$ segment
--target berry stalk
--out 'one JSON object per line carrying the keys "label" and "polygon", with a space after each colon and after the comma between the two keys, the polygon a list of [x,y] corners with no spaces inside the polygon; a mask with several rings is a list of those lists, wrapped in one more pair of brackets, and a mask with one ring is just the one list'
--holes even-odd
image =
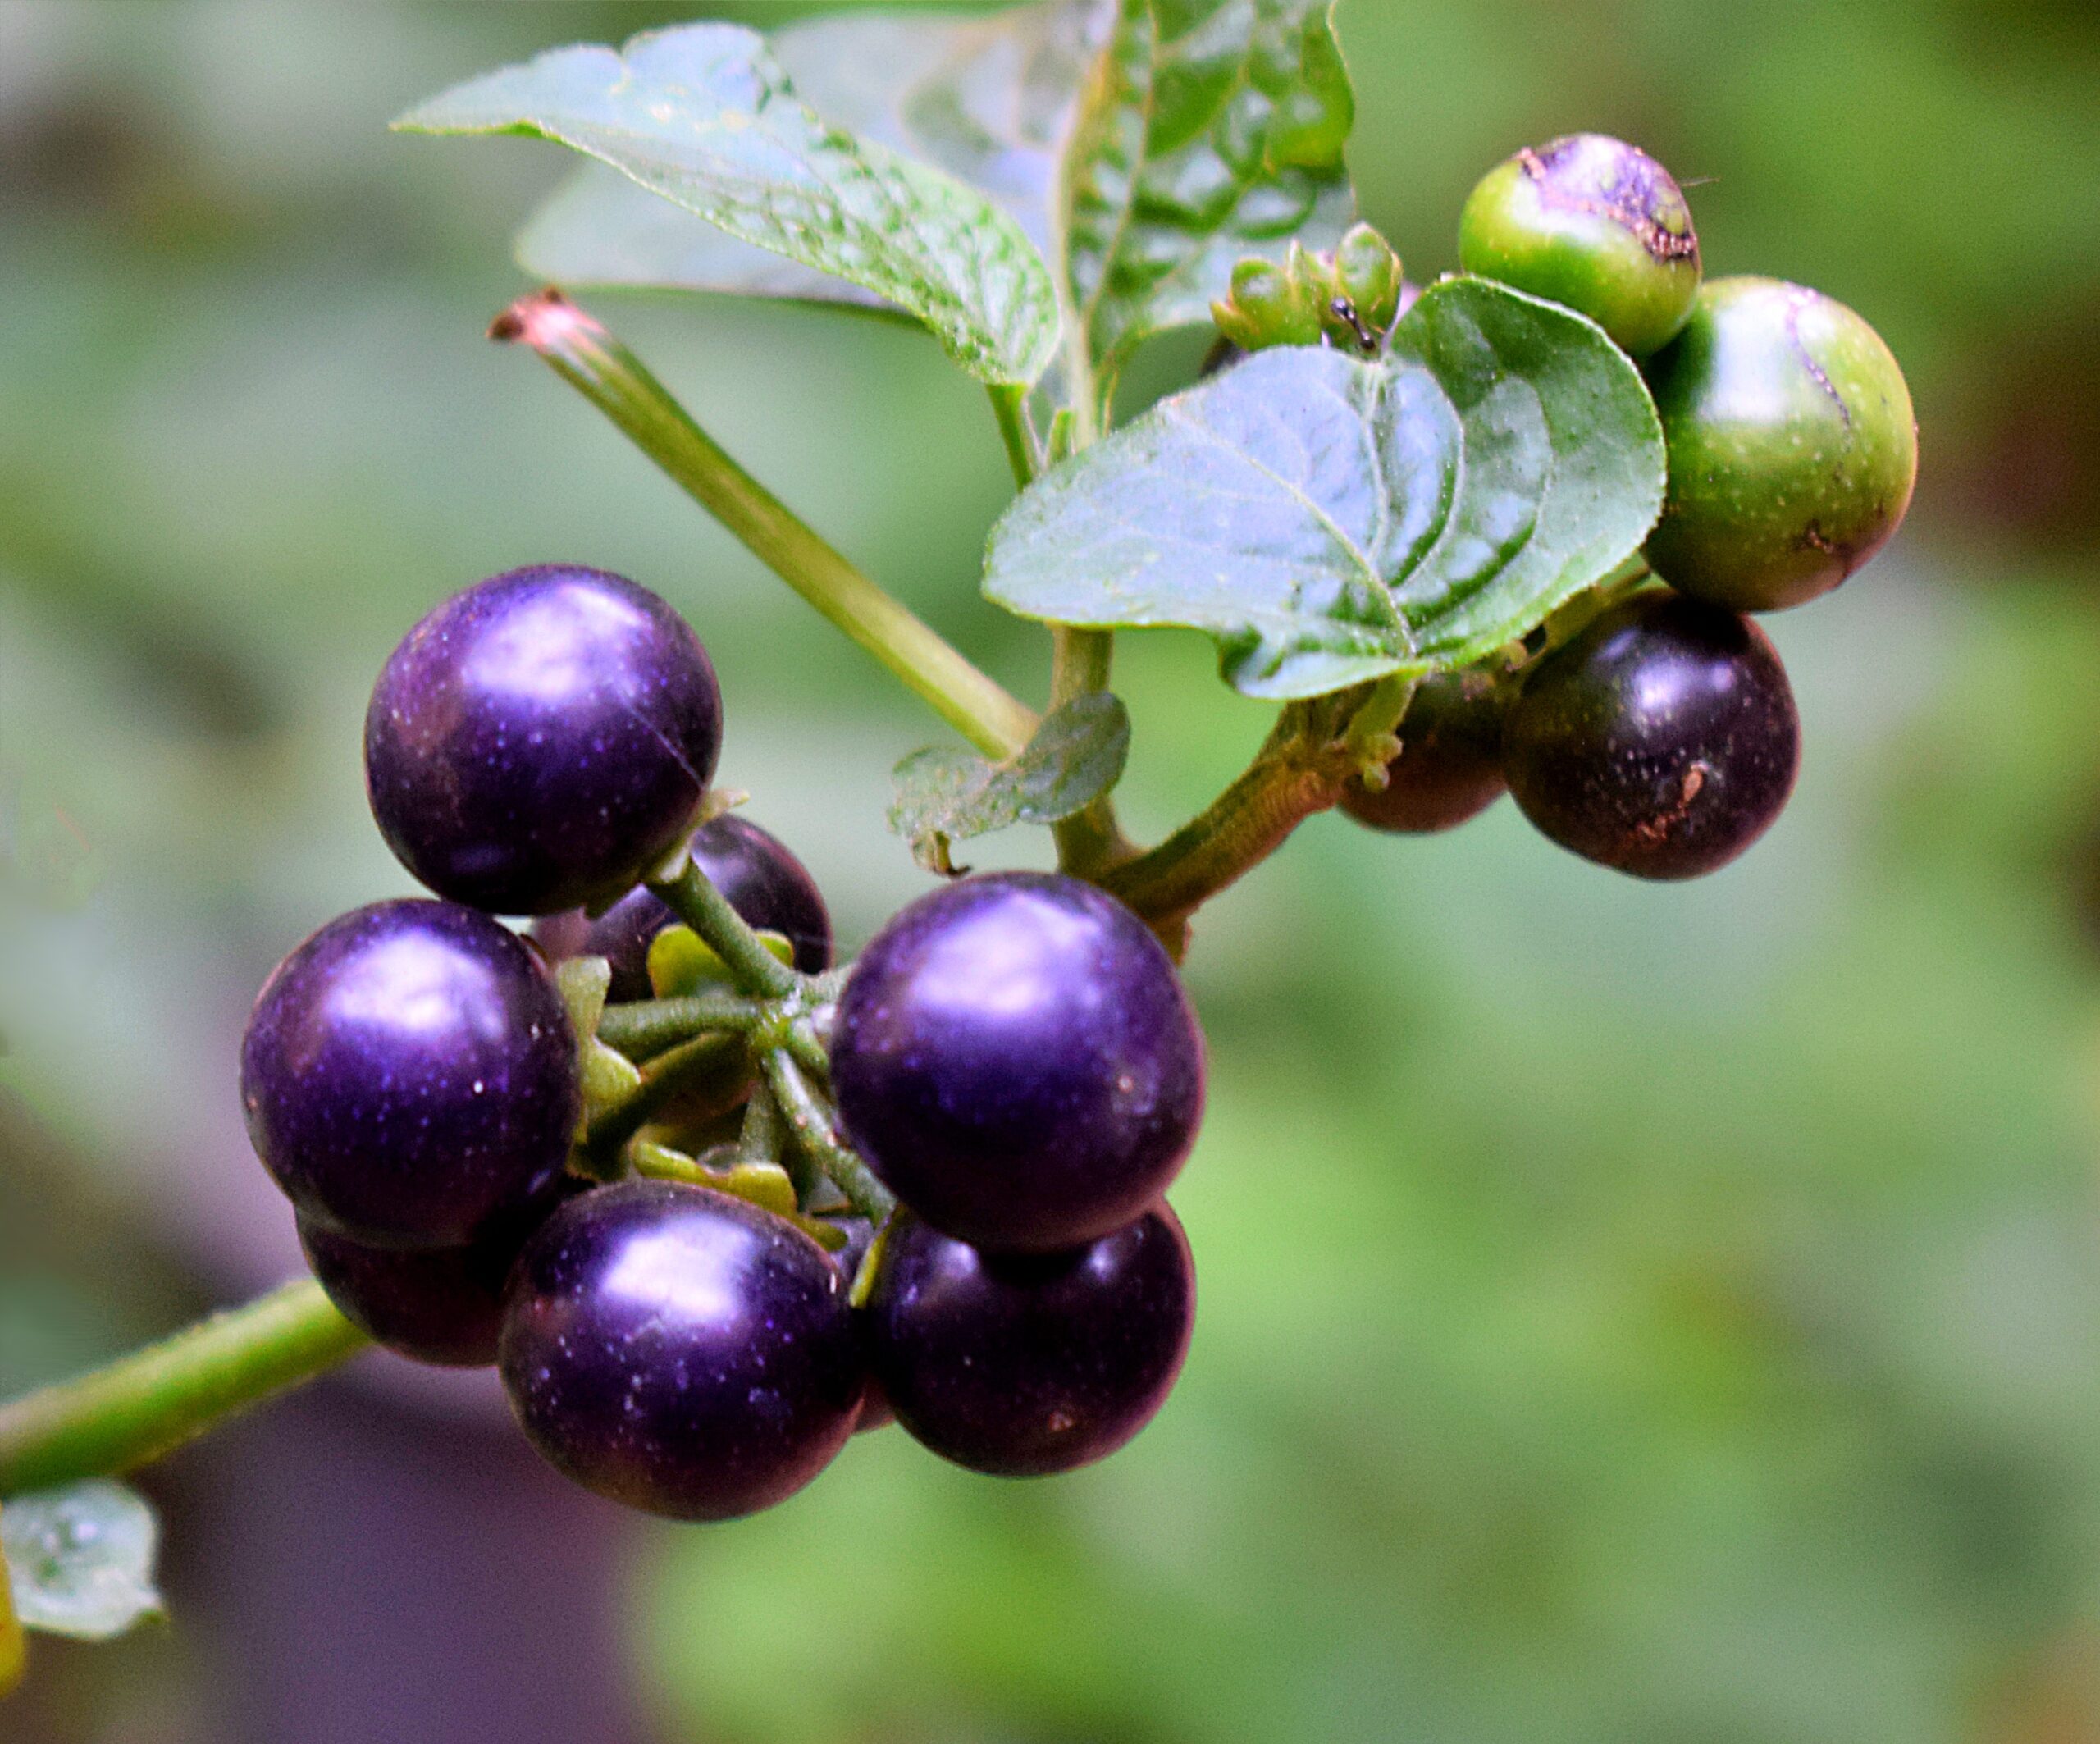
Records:
{"label": "berry stalk", "polygon": [[675,877],[651,880],[649,888],[720,958],[742,990],[760,999],[783,999],[795,993],[802,984],[794,970],[775,956],[689,855],[683,855]]}
{"label": "berry stalk", "polygon": [[34,1392],[0,1408],[0,1495],[11,1495],[90,1477],[116,1475],[155,1459],[218,1425],[224,1419],[334,1367],[366,1346],[369,1340],[333,1308],[317,1282],[308,1277],[285,1285],[244,1306],[221,1313],[89,1374]]}
{"label": "berry stalk", "polygon": [[591,317],[550,289],[520,299],[491,324],[491,338],[527,345],[580,391],[682,487],[839,629],[879,660],[983,753],[996,759],[1010,758],[1026,745],[1039,723],[1036,715],[821,538],[711,439],[632,352]]}

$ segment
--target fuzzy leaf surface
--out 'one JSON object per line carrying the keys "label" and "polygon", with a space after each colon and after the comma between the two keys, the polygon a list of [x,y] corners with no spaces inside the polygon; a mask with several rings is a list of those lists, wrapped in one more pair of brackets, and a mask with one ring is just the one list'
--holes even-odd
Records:
{"label": "fuzzy leaf surface", "polygon": [[956,747],[929,747],[906,758],[895,769],[896,797],[889,813],[890,828],[912,842],[923,860],[940,863],[934,842],[974,838],[1020,823],[1048,824],[1075,815],[1112,789],[1122,774],[1129,748],[1130,724],[1123,704],[1109,692],[1090,692],[1074,699],[1048,716],[1027,746],[1012,760],[997,765]]}
{"label": "fuzzy leaf surface", "polygon": [[[937,167],[984,193],[1016,221],[1047,259],[1056,253],[1051,217],[1060,158],[1072,126],[1086,72],[1106,39],[1109,0],[1052,0],[982,16],[914,14],[823,16],[789,25],[769,36],[772,52],[805,101],[837,128]],[[533,274],[566,284],[648,286],[842,304],[898,317],[905,313],[873,290],[735,239],[606,166],[587,163],[535,214],[518,240],[519,262]]]}
{"label": "fuzzy leaf surface", "polygon": [[1332,28],[1332,0],[1120,0],[1112,38],[1090,88],[1066,160],[1060,257],[1069,331],[1075,326],[1093,363],[1109,376],[1147,336],[1171,328],[1208,322],[1211,302],[1226,294],[1234,264],[1252,253],[1280,259],[1294,237],[1311,249],[1332,248],[1353,220],[1356,206],[1342,151],[1355,115],[1353,91]]}
{"label": "fuzzy leaf surface", "polygon": [[1395,330],[1390,358],[1373,363],[1318,347],[1271,349],[1176,397],[1042,478],[1007,511],[990,538],[985,592],[1026,617],[1094,628],[1189,627],[1216,638],[1226,678],[1245,695],[1279,700],[1314,696],[1390,673],[1420,675],[1468,665],[1517,639],[1637,551],[1659,510],[1666,470],[1659,424],[1637,371],[1597,327],[1577,314],[1481,280],[1457,278],[1430,288]]}
{"label": "fuzzy leaf surface", "polygon": [[1033,383],[1056,350],[1060,325],[1056,294],[1042,257],[1018,224],[978,188],[819,117],[756,33],[730,24],[699,24],[637,35],[621,51],[588,45],[559,48],[456,86],[395,123],[411,132],[536,135],[573,147],[740,241],[851,284],[921,320],[963,368],[989,383]]}

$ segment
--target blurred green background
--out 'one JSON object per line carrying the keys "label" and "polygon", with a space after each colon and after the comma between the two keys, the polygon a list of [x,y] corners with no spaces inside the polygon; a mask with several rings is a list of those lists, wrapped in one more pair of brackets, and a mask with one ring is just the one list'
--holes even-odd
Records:
{"label": "blurred green background", "polygon": [[[1396,842],[1324,818],[1203,918],[1189,973],[1214,1046],[1214,1107],[1176,1201],[1198,1257],[1203,1303],[1186,1378],[1156,1426],[1112,1463],[1063,1481],[1007,1486],[942,1467],[893,1431],[862,1439],[802,1498],[733,1527],[660,1530],[568,1493],[516,1449],[483,1385],[424,1378],[384,1358],[167,1463],[148,1483],[167,1513],[173,1624],[111,1649],[45,1648],[5,1740],[1012,1742],[1398,1739],[1429,1744],[2089,1744],[2100,1730],[2100,16],[2088,0],[1346,1],[1362,200],[1422,278],[1452,266],[1456,210],[1473,177],[1516,145],[1582,126],[1629,135],[1689,180],[1709,267],[1812,281],[1874,320],[1909,368],[1924,434],[1919,508],[1892,550],[1840,595],[1771,625],[1796,682],[1808,750],[1797,801],[1754,856],[1696,886],[1643,888],[1559,854],[1504,806],[1449,839]],[[724,774],[818,871],[851,942],[924,884],[882,823],[890,764],[939,732],[530,358],[478,338],[518,289],[507,237],[565,166],[553,148],[390,138],[386,119],[451,80],[547,45],[706,12],[777,23],[805,7],[0,2],[0,1392],[52,1377],[291,1270],[290,1219],[242,1142],[232,1084],[239,1025],[269,964],[322,920],[406,886],[363,811],[358,729],[377,664],[422,609],[484,573],[561,558],[632,573],[688,611],[718,659],[731,710]],[[1026,696],[1041,696],[1045,638],[975,598],[975,554],[1009,487],[983,397],[914,335],[813,312],[608,294],[590,299],[744,459],[837,542]],[[1125,637],[1117,678],[1137,723],[1126,817],[1155,834],[1203,801],[1259,741],[1266,713],[1221,688],[1204,643]],[[1132,395],[1185,379],[1201,345],[1157,345]],[[1040,856],[1020,834],[986,843],[979,864]]]}

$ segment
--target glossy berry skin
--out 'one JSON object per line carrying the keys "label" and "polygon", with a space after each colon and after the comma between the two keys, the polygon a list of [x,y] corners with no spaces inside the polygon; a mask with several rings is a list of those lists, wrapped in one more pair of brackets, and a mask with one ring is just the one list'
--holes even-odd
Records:
{"label": "glossy berry skin", "polygon": [[1879,551],[1905,517],[1918,467],[1915,413],[1901,370],[1879,335],[1850,308],[1810,289],[1768,279],[1732,276],[1705,285],[1686,331],[1646,371],[1668,443],[1669,482],[1662,517],[1646,548],[1653,570],[1682,591],[1741,611],[1768,611],[1797,605],[1836,587]]}
{"label": "glossy berry skin", "polygon": [[1133,913],[1097,888],[1059,875],[1002,872],[960,880],[916,901],[892,918],[861,955],[839,1003],[831,1049],[833,1086],[844,1122],[865,1158],[892,1189],[934,1228],[990,1249],[1043,1251],[1077,1246],[1130,1221],[1157,1199],[1178,1171],[1195,1136],[1203,1102],[1204,1060],[1199,1028],[1165,951]]}
{"label": "glossy berry skin", "polygon": [[1504,760],[1511,790],[1527,818],[1552,840],[1585,857],[1644,879],[1680,880],[1714,871],[1742,853],[1776,819],[1792,791],[1799,761],[1799,723],[1793,697],[1776,653],[1757,626],[1737,614],[1659,590],[1622,603],[1539,665],[1504,720]]}
{"label": "glossy berry skin", "polygon": [[241,1091],[249,1135],[259,1157],[308,1224],[372,1246],[427,1249],[465,1246],[495,1218],[544,1195],[562,1176],[579,1108],[576,1040],[553,979],[524,943],[495,920],[454,904],[405,899],[356,910],[319,930],[280,964],[260,992],[242,1046]]}
{"label": "glossy berry skin", "polygon": [[[793,945],[795,966],[805,974],[820,974],[833,965],[833,944],[830,920],[820,892],[806,868],[775,836],[736,815],[728,813],[701,826],[691,838],[692,856],[741,916],[755,929],[781,934]],[[554,956],[598,956],[608,959],[613,972],[609,997],[615,1002],[647,999],[652,994],[646,961],[651,942],[674,920],[667,906],[645,888],[637,888],[593,922],[578,911],[553,917],[535,927],[535,934]]]}
{"label": "glossy berry skin", "polygon": [[495,1363],[504,1285],[525,1243],[562,1198],[584,1189],[585,1184],[573,1176],[520,1212],[503,1216],[470,1245],[415,1251],[368,1246],[299,1220],[299,1242],[314,1274],[338,1310],[386,1349],[417,1361],[445,1367],[486,1367]]}
{"label": "glossy berry skin", "polygon": [[1481,673],[1435,674],[1418,684],[1399,730],[1403,753],[1387,765],[1387,787],[1376,792],[1352,780],[1339,803],[1340,810],[1358,822],[1380,831],[1404,833],[1433,833],[1453,829],[1478,815],[1508,791],[1501,762],[1501,701],[1492,683]]}
{"label": "glossy berry skin", "polygon": [[590,569],[550,565],[502,573],[454,596],[422,619],[387,660],[373,692],[364,733],[367,783],[373,814],[386,841],[409,871],[438,895],[492,913],[543,915],[619,894],[673,847],[692,823],[715,766],[723,727],[719,689],[709,657],[689,626],[660,598],[621,577]]}
{"label": "glossy berry skin", "polygon": [[865,1371],[844,1279],[816,1242],[749,1203],[698,1186],[637,1180],[590,1193],[557,1210],[527,1245],[512,1276],[503,1319],[498,1366],[517,1417],[535,1447],[564,1474],[609,1499],[673,1518],[732,1518],[776,1504],[811,1481],[851,1436],[861,1404]]}
{"label": "glossy berry skin", "polygon": [[863,1317],[871,1363],[906,1431],[938,1454],[982,1472],[1016,1477],[1065,1472],[1097,1461],[1121,1447],[1153,1418],[1172,1388],[1188,1347],[1195,1311],[1192,1258],[1177,1219],[1163,1203],[1131,1224],[1076,1250],[1057,1254],[988,1255],[905,1216],[890,1227]]}
{"label": "glossy berry skin", "polygon": [[1573,308],[1596,321],[1621,348],[1637,358],[1651,354],[1676,336],[1689,316],[1701,279],[1699,248],[1689,209],[1678,185],[1656,161],[1627,143],[1600,135],[1579,133],[1518,152],[1477,183],[1461,213],[1459,255],[1464,270]]}

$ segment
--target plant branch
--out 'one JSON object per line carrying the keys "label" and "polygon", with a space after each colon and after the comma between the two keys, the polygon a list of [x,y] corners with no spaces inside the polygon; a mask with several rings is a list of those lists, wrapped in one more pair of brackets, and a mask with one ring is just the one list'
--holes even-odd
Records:
{"label": "plant branch", "polygon": [[656,378],[601,323],[550,289],[520,299],[491,326],[491,338],[526,344],[586,396],[669,476],[833,623],[871,654],[981,751],[995,759],[1008,758],[1025,746],[1039,722],[1033,713],[823,540],[707,436]]}
{"label": "plant branch", "polygon": [[795,970],[776,958],[689,855],[683,855],[674,876],[650,879],[647,887],[719,956],[743,991],[760,999],[778,1000],[796,993],[801,983]]}
{"label": "plant branch", "polygon": [[1363,755],[1353,727],[1361,714],[1390,706],[1380,689],[1363,688],[1285,706],[1251,765],[1205,811],[1154,849],[1109,870],[1100,881],[1154,926],[1172,944],[1195,910],[1269,857],[1306,819],[1335,805]]}
{"label": "plant branch", "polygon": [[755,1001],[725,993],[706,993],[609,1007],[601,1016],[596,1033],[599,1039],[633,1059],[646,1060],[709,1030],[749,1030],[765,1020],[764,1009]]}
{"label": "plant branch", "polygon": [[1018,489],[1026,491],[1043,468],[1043,454],[1032,417],[1028,409],[1026,388],[1017,385],[992,385],[987,389]]}
{"label": "plant branch", "polygon": [[0,1407],[0,1495],[130,1470],[177,1448],[234,1414],[339,1365],[370,1341],[329,1303],[318,1283],[308,1277],[286,1285],[240,1308],[225,1311],[88,1375],[41,1390]]}
{"label": "plant branch", "polygon": [[665,1107],[682,1095],[694,1092],[712,1097],[731,1095],[750,1077],[750,1057],[742,1037],[710,1033],[673,1048],[653,1060],[643,1073],[641,1084],[626,1098],[598,1113],[585,1135],[582,1146],[587,1157],[609,1158]]}
{"label": "plant branch", "polygon": [[780,1049],[765,1056],[763,1071],[796,1147],[803,1150],[845,1195],[856,1212],[880,1229],[895,1208],[896,1200],[856,1152],[840,1139],[829,1112],[794,1061]]}

